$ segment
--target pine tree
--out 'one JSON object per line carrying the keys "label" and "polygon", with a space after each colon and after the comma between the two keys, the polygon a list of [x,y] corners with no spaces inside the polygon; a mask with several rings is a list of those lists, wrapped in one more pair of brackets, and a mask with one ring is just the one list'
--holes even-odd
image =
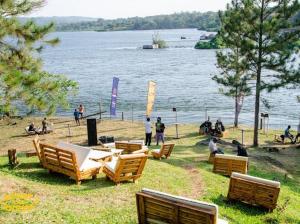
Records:
{"label": "pine tree", "polygon": [[292,19],[294,15],[298,12],[300,8],[298,0],[242,0],[241,11],[243,17],[241,21],[243,28],[243,38],[241,50],[241,54],[247,59],[248,70],[255,76],[256,84],[254,134],[253,145],[258,146],[258,135],[260,100],[261,91],[268,88],[272,89],[275,82],[282,87],[295,81],[293,77],[296,73],[291,68],[290,63],[299,63],[293,59],[296,52],[296,43],[300,37],[300,29],[291,29],[298,24],[294,23]]}
{"label": "pine tree", "polygon": [[220,12],[219,14],[221,23],[221,28],[218,35],[222,42],[226,46],[226,50],[218,51],[217,54],[217,65],[220,70],[220,75],[215,75],[212,79],[222,86],[219,91],[226,96],[231,97],[235,99],[235,111],[234,126],[238,128],[238,120],[239,114],[241,110],[245,96],[251,95],[251,89],[248,84],[251,79],[247,72],[247,63],[245,63],[245,58],[241,55],[241,51],[242,39],[243,28],[239,22],[242,18],[240,11],[240,0],[233,0],[231,5],[227,5],[227,9],[224,13]]}
{"label": "pine tree", "polygon": [[17,16],[23,15],[28,13],[43,6],[44,1],[40,0],[0,0],[0,93],[0,112],[8,114],[15,110],[14,104],[25,105],[30,113],[35,110],[47,112],[49,114],[53,114],[58,106],[66,108],[69,104],[67,99],[69,92],[77,90],[77,83],[68,79],[62,75],[54,75],[42,70],[42,59],[38,56],[46,45],[54,46],[60,41],[56,38],[52,39],[47,39],[46,35],[53,30],[54,25],[53,23],[43,26],[39,26],[32,21],[24,23],[18,21]]}

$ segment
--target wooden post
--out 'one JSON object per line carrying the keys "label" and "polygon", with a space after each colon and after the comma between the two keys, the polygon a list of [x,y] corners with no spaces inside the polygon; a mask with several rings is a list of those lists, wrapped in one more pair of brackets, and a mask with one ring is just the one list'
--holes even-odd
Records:
{"label": "wooden post", "polygon": [[262,130],[262,117],[260,120],[260,130]]}
{"label": "wooden post", "polygon": [[101,103],[101,98],[99,104],[99,108],[100,116],[99,114],[100,117],[99,118],[101,123],[102,116],[102,112]]}
{"label": "wooden post", "polygon": [[122,112],[122,121],[124,121],[124,112]]}
{"label": "wooden post", "polygon": [[178,128],[178,121],[177,112],[177,108],[174,107],[173,110],[174,113],[175,111],[175,124],[176,134],[175,139],[179,139]]}
{"label": "wooden post", "polygon": [[68,137],[71,137],[70,124],[68,124]]}
{"label": "wooden post", "polygon": [[179,139],[178,127],[178,123],[175,124],[176,130],[176,138],[174,139]]}
{"label": "wooden post", "polygon": [[264,115],[263,122],[263,133],[266,134],[266,117]]}
{"label": "wooden post", "polygon": [[8,150],[8,154],[9,164],[10,166],[15,167],[19,164],[19,162],[17,158],[16,151],[16,149],[10,149],[12,150]]}

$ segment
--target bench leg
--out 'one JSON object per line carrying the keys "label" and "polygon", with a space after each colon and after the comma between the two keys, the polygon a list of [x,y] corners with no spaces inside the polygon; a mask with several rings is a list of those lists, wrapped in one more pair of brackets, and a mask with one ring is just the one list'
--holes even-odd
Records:
{"label": "bench leg", "polygon": [[76,184],[79,185],[81,185],[81,181],[80,180],[76,180]]}

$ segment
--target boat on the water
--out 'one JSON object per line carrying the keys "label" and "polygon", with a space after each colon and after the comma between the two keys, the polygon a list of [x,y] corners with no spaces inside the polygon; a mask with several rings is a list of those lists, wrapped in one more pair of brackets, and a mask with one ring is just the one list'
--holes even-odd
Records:
{"label": "boat on the water", "polygon": [[143,45],[143,49],[158,49],[159,47],[159,45],[157,44],[152,44],[150,45]]}

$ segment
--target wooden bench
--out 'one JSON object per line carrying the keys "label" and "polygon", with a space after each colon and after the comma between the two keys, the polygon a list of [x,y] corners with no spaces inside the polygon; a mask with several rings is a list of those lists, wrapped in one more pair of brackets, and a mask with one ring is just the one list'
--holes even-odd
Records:
{"label": "wooden bench", "polygon": [[163,144],[160,149],[156,149],[151,152],[153,157],[157,159],[160,159],[161,161],[161,159],[164,155],[166,159],[170,156],[172,152],[175,145],[176,144]]}
{"label": "wooden bench", "polygon": [[141,143],[137,143],[123,142],[115,142],[115,148],[117,149],[121,149],[123,150],[122,154],[126,154],[139,153],[148,153],[148,148],[144,147],[143,146]]}
{"label": "wooden bench", "polygon": [[94,179],[99,172],[101,165],[100,163],[93,161],[88,158],[80,162],[77,160],[75,152],[68,150],[52,145],[48,144],[40,143],[41,154],[42,164],[43,162],[43,167],[47,169],[51,172],[55,172],[64,174],[75,180],[77,184],[80,184],[82,180],[91,177]]}
{"label": "wooden bench", "polygon": [[210,153],[209,157],[208,162],[212,164],[214,163],[215,154],[214,153]]}
{"label": "wooden bench", "polygon": [[230,155],[216,154],[214,160],[213,172],[218,173],[225,175],[230,176],[232,172],[236,172],[244,174],[247,174],[248,161],[248,157],[245,157]]}
{"label": "wooden bench", "polygon": [[175,196],[152,190],[144,189],[140,192],[136,193],[136,201],[138,217],[138,223],[141,224],[164,224],[168,223],[179,224],[222,224],[229,223],[224,220],[218,219],[218,208],[216,205],[180,197]]}
{"label": "wooden bench", "polygon": [[230,184],[227,198],[230,200],[238,200],[252,205],[256,205],[264,207],[271,211],[276,208],[277,204],[277,200],[279,195],[280,189],[280,182],[268,180],[247,175],[236,173],[232,173],[230,180]]}
{"label": "wooden bench", "polygon": [[139,178],[141,177],[144,167],[148,157],[146,154],[142,153],[139,154],[121,155],[116,159],[115,159],[110,162],[105,163],[103,171],[106,174],[107,178],[111,180],[117,184],[120,184],[120,182],[132,180],[134,182]]}
{"label": "wooden bench", "polygon": [[42,157],[41,155],[40,140],[38,135],[37,134],[33,140],[33,144],[35,149],[36,154],[38,157],[41,165],[43,165]]}

